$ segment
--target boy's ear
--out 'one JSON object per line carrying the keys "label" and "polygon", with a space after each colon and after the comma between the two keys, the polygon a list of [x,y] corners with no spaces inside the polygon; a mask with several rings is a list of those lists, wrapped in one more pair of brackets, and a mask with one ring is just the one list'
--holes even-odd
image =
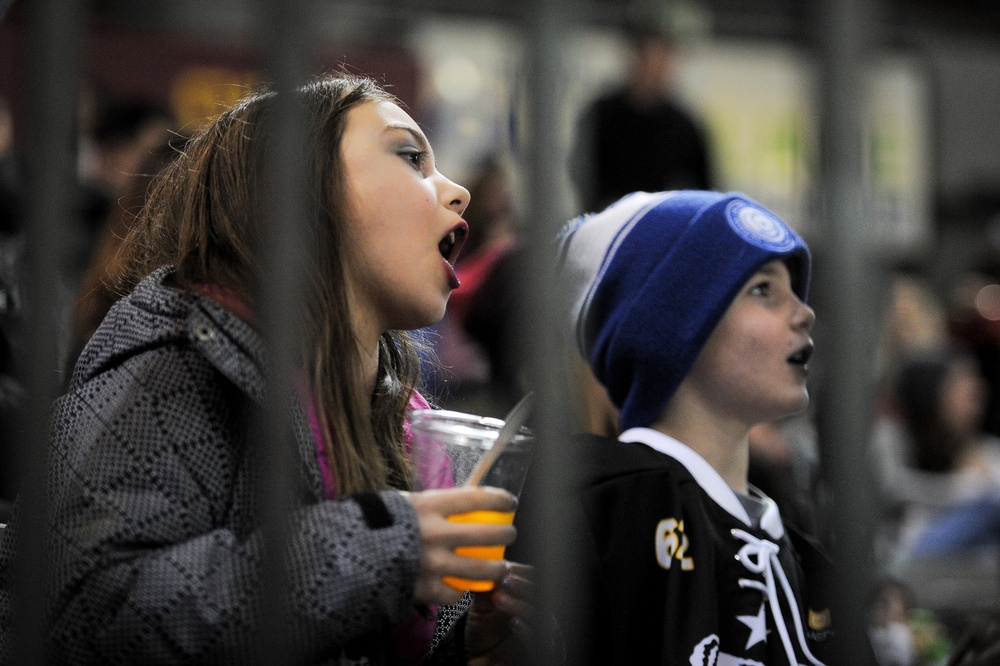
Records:
{"label": "boy's ear", "polygon": [[577,402],[578,429],[584,432],[615,438],[620,434],[619,419],[619,410],[615,407],[603,385],[599,382],[588,364],[577,353],[567,353],[568,359],[567,366],[572,386],[579,387]]}

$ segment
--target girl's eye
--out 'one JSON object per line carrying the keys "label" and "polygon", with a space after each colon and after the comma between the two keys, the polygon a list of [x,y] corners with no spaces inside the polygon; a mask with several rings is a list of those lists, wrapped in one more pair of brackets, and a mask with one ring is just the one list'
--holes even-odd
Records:
{"label": "girl's eye", "polygon": [[410,150],[408,151],[401,151],[400,155],[403,159],[408,161],[416,170],[423,172],[424,168],[426,164],[428,155],[426,151]]}

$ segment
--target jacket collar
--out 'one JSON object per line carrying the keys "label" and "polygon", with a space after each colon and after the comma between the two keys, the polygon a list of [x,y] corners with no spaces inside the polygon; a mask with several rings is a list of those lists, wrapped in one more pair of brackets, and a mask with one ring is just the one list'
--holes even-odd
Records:
{"label": "jacket collar", "polygon": [[784,534],[784,528],[776,503],[765,495],[760,498],[765,504],[765,509],[758,526],[754,524],[745,508],[735,493],[725,482],[715,469],[702,457],[692,449],[674,438],[653,429],[642,427],[627,429],[620,435],[619,441],[641,443],[676,460],[685,467],[702,489],[722,508],[738,520],[749,527],[758,527],[766,532],[773,538],[778,539]]}

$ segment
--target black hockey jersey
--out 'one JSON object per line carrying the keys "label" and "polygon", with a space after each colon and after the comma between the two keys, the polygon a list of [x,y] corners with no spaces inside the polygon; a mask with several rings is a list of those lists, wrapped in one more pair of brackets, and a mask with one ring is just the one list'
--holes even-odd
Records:
{"label": "black hockey jersey", "polygon": [[[580,513],[573,518],[581,581],[577,621],[564,623],[580,630],[566,636],[567,664],[664,664],[688,666],[745,666],[790,664],[820,665],[831,633],[829,605],[820,585],[805,586],[804,574],[826,558],[805,541],[793,547],[791,533],[783,524],[775,504],[766,497],[739,498],[701,456],[679,442],[651,429],[637,428],[624,432],[620,441],[587,435],[574,440],[574,460],[585,472],[574,504]],[[829,570],[815,574],[827,578]]]}

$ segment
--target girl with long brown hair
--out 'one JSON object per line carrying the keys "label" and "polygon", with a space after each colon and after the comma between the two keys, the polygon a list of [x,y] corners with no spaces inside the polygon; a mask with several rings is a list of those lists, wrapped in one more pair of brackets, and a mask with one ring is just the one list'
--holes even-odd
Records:
{"label": "girl with long brown hair", "polygon": [[[249,96],[193,138],[158,179],[123,245],[117,286],[127,295],[114,305],[80,356],[68,391],[54,407],[50,478],[54,572],[49,640],[59,662],[240,663],[250,658],[260,617],[261,521],[254,505],[255,460],[246,417],[267,399],[263,375],[267,349],[257,328],[263,259],[264,166],[274,148],[268,129],[277,94],[266,92]],[[389,93],[368,78],[341,75],[320,79],[294,92],[306,111],[308,202],[305,307],[298,325],[303,331],[292,418],[302,478],[299,507],[288,517],[286,557],[291,641],[296,663],[423,663],[428,657],[434,620],[429,608],[458,601],[463,594],[442,583],[442,576],[502,581],[483,614],[466,624],[449,653],[468,663],[491,663],[518,641],[508,619],[524,614],[527,584],[518,565],[457,556],[455,546],[511,543],[513,527],[448,522],[447,515],[476,510],[512,511],[514,497],[494,488],[460,488],[409,493],[407,410],[428,405],[417,392],[419,364],[407,332],[439,321],[457,281],[453,267],[469,227],[461,218],[470,194],[438,171],[425,134]]]}

